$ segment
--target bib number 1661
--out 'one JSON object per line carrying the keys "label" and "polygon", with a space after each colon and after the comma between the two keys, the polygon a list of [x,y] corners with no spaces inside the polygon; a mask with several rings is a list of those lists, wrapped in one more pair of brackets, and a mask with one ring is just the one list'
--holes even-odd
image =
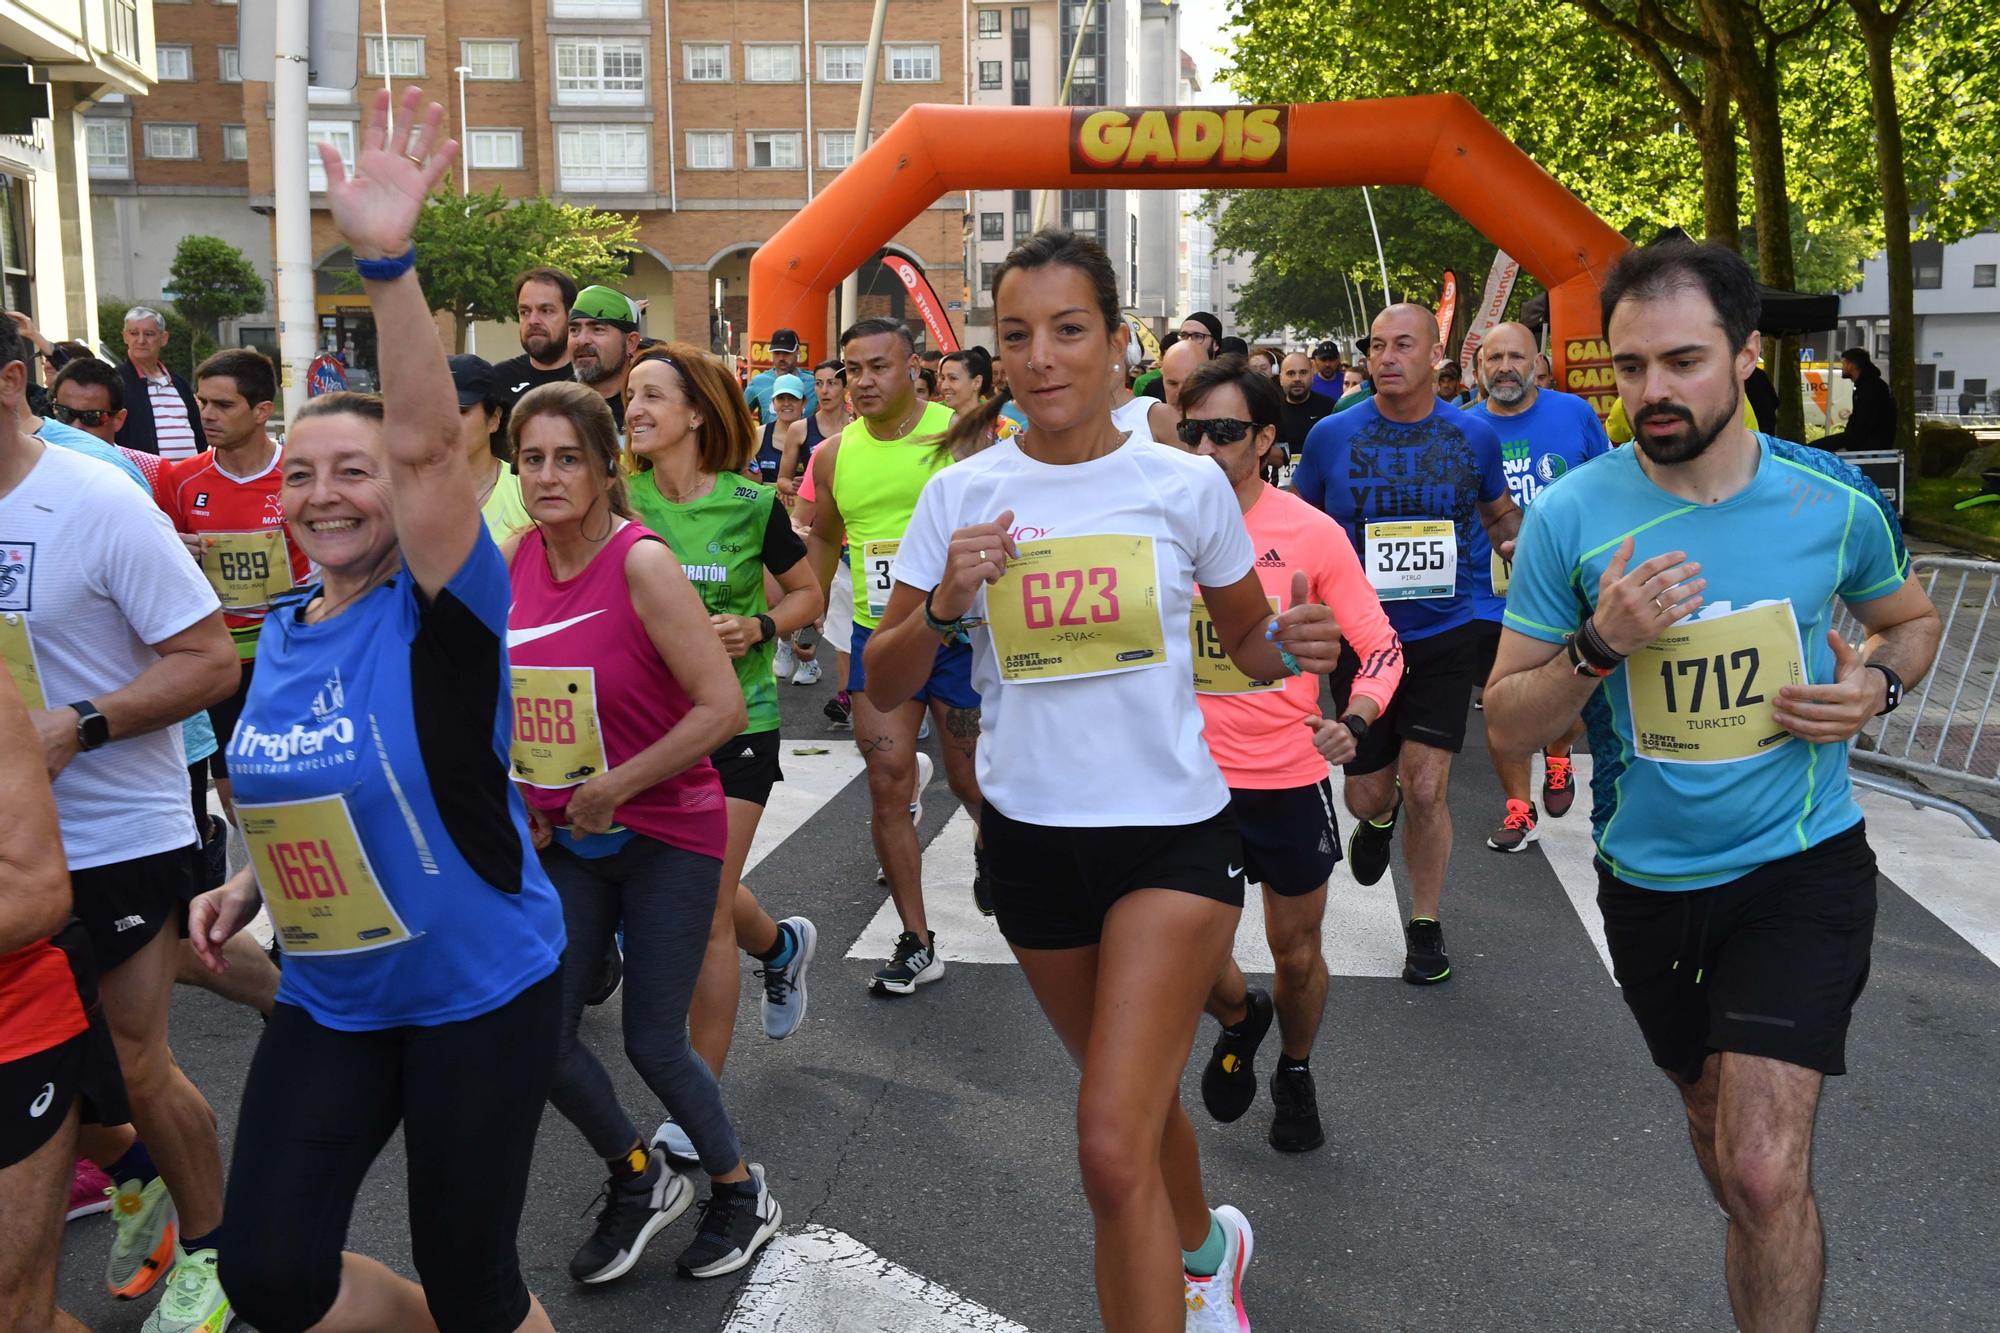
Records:
{"label": "bib number 1661", "polygon": [[[1086,569],[1064,569],[1048,572],[1030,572],[1022,576],[1023,613],[1026,627],[1035,630],[1116,622],[1119,618],[1116,569],[1107,565]],[[1088,605],[1080,606],[1088,593]]]}
{"label": "bib number 1661", "polygon": [[296,842],[270,842],[264,849],[284,898],[301,901],[347,896],[349,891],[328,841],[322,839]]}

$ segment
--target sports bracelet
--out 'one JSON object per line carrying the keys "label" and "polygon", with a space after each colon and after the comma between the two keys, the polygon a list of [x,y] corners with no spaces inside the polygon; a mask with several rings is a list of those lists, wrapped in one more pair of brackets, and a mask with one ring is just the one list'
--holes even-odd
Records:
{"label": "sports bracelet", "polygon": [[932,604],[935,588],[926,593],[923,609],[924,620],[929,629],[942,635],[947,644],[969,642],[969,631],[986,623],[984,619],[967,615],[948,621],[937,618]]}
{"label": "sports bracelet", "polygon": [[1290,675],[1295,677],[1305,673],[1295,656],[1288,650],[1280,646],[1278,650],[1281,661]]}
{"label": "sports bracelet", "polygon": [[1625,660],[1625,656],[1611,647],[1594,625],[1594,617],[1586,617],[1581,624],[1575,636],[1582,656],[1593,666],[1607,674],[1615,669]]}
{"label": "sports bracelet", "polygon": [[403,255],[393,258],[375,259],[355,258],[354,263],[355,270],[362,279],[383,282],[393,281],[411,270],[416,264],[416,250],[413,243]]}

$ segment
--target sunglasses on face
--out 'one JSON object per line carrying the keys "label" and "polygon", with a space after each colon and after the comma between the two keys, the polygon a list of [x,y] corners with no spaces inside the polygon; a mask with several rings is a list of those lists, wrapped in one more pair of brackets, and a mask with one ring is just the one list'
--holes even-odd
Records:
{"label": "sunglasses on face", "polygon": [[1211,419],[1185,419],[1178,423],[1176,428],[1179,441],[1190,448],[1197,447],[1204,435],[1220,446],[1232,445],[1241,441],[1254,430],[1254,423],[1234,418],[1215,418]]}
{"label": "sunglasses on face", "polygon": [[49,414],[60,423],[68,425],[81,425],[87,428],[96,428],[105,422],[114,415],[113,411],[106,409],[76,409],[61,405],[53,405]]}

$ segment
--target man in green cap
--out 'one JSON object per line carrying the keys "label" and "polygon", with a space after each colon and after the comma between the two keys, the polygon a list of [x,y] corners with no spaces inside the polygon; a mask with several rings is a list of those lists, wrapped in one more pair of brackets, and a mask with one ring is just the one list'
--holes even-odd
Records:
{"label": "man in green cap", "polygon": [[627,296],[608,286],[592,285],[579,291],[570,312],[572,364],[576,379],[597,389],[604,396],[623,435],[623,396],[628,366],[640,343],[638,306]]}

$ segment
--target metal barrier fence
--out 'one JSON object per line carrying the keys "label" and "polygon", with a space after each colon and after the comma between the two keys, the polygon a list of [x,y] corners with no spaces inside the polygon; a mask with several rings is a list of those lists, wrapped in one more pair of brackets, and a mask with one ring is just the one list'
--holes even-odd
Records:
{"label": "metal barrier fence", "polygon": [[[1894,714],[1872,720],[1850,744],[1856,784],[1956,814],[1982,836],[1992,836],[1977,817],[1958,802],[1876,776],[1875,771],[1941,780],[2000,798],[2000,716],[1995,716],[1996,683],[2000,683],[2000,562],[1925,556],[1914,561],[1913,573],[1938,609],[1944,629],[1935,665]],[[1866,633],[1843,608],[1835,624],[1845,638],[1857,643]]]}

